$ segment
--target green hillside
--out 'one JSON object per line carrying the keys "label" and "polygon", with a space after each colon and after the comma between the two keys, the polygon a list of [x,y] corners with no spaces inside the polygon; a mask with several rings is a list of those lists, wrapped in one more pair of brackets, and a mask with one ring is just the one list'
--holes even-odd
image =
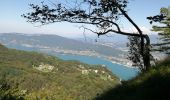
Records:
{"label": "green hillside", "polygon": [[150,69],[149,71],[145,73],[141,73],[140,75],[133,79],[128,81],[123,82],[122,85],[120,85],[115,88],[111,89],[103,94],[97,97],[96,96],[96,100],[170,100],[170,58],[168,58],[163,61],[160,61],[155,68]]}
{"label": "green hillside", "polygon": [[9,49],[5,47],[2,45],[0,45],[0,100],[13,100],[17,99],[22,100],[24,99],[29,100],[86,100],[91,99],[97,96],[114,87],[115,87],[115,85],[119,84],[119,82],[118,78],[114,76],[111,72],[104,67],[100,66],[101,65],[95,66],[89,65],[74,61],[65,61],[58,59],[58,58],[34,52],[30,52],[20,51],[13,49]]}
{"label": "green hillside", "polygon": [[55,57],[50,56],[34,52],[29,52],[21,51],[13,49],[9,49],[0,44],[0,100],[22,100],[26,99],[27,100],[90,100],[95,98],[97,100],[170,100],[170,57],[164,60],[159,62],[156,67],[150,69],[148,72],[142,73],[135,78],[127,81],[123,81],[120,85],[119,79],[113,75],[110,71],[100,65],[96,66],[89,65],[75,61],[64,61]]}

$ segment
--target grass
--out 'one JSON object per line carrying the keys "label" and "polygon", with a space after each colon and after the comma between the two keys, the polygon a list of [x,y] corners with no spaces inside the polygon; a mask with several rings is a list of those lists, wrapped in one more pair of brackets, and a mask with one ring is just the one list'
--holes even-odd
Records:
{"label": "grass", "polygon": [[170,58],[168,58],[164,60],[159,62],[156,67],[152,68],[148,71],[144,73],[141,73],[140,75],[135,78],[128,81],[125,81],[120,85],[116,87],[111,89],[103,94],[96,97],[95,100],[170,100]]}

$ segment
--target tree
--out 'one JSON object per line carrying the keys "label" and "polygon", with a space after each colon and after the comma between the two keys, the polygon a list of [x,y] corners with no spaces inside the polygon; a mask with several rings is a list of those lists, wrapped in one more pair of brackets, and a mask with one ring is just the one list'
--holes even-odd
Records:
{"label": "tree", "polygon": [[164,52],[168,54],[170,54],[170,7],[167,8],[161,8],[160,10],[160,14],[158,15],[147,17],[147,19],[149,19],[151,24],[153,24],[153,22],[158,23],[160,24],[158,25],[153,25],[152,30],[156,32],[159,32],[159,34],[161,42],[156,44],[154,44],[152,45],[156,47],[155,50],[157,51]]}
{"label": "tree", "polygon": [[[145,61],[145,62],[142,60],[142,55],[140,55],[141,48],[140,44],[141,40],[140,42],[140,37],[132,36],[128,36],[129,42],[128,44],[127,42],[128,47],[130,48],[128,52],[129,53],[128,58],[133,62],[133,66],[139,66],[139,69],[142,71],[146,71],[145,68],[145,66],[143,66],[144,63],[149,63]],[[145,60],[147,60],[153,63],[154,65],[154,62],[155,64],[154,59],[153,57],[150,53],[149,58],[148,60],[146,56]],[[150,50],[149,49],[147,46],[150,44],[146,44],[145,43],[144,48],[145,46],[144,53],[146,53]]]}
{"label": "tree", "polygon": [[[142,65],[143,70],[149,70],[147,69],[151,66],[150,63],[150,49],[149,51],[150,40],[148,36],[143,34],[142,32],[135,22],[130,18],[126,12],[128,12],[124,9],[127,7],[128,1],[129,0],[71,0],[66,2],[71,6],[63,6],[62,3],[57,4],[53,2],[50,3],[55,7],[51,9],[49,5],[45,5],[43,1],[41,7],[40,5],[30,4],[30,5],[32,9],[31,13],[24,14],[22,15],[23,17],[29,19],[26,21],[33,23],[40,23],[43,25],[58,22],[81,23],[95,26],[95,27],[99,30],[95,31],[86,27],[85,29],[89,30],[95,33],[99,36],[104,35],[111,32],[114,33],[130,36],[135,36],[140,38],[140,44],[141,48],[139,54],[142,58],[144,63]],[[122,16],[123,16],[137,29],[138,33],[133,33],[122,31],[122,30],[117,22],[121,17]]]}

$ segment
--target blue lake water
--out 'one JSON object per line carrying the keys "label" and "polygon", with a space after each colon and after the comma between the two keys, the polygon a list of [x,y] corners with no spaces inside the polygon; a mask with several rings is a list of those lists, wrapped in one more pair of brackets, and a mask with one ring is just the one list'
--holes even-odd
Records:
{"label": "blue lake water", "polygon": [[113,74],[114,74],[119,77],[119,78],[123,80],[127,80],[132,78],[136,76],[139,72],[140,71],[136,68],[129,68],[125,66],[119,64],[113,63],[107,60],[101,58],[88,56],[74,55],[68,55],[62,54],[64,55],[60,54],[62,55],[58,55],[58,57],[64,60],[77,60],[84,63],[96,65],[99,64],[108,66],[106,67],[111,70]]}

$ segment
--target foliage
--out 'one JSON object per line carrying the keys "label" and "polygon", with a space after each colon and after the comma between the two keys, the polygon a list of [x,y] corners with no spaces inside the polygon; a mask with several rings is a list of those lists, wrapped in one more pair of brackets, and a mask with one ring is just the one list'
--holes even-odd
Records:
{"label": "foliage", "polygon": [[[142,49],[140,45],[141,38],[133,36],[129,36],[128,39],[129,39],[129,43],[127,43],[128,48],[129,46],[129,50],[128,53],[129,51],[128,59],[129,59],[133,62],[133,66],[138,67],[139,67],[140,70],[144,72],[145,71],[146,71],[151,67],[147,67],[152,65],[150,65],[151,60],[152,61],[154,61],[154,60],[153,56],[149,53],[150,51],[150,41],[148,40],[148,43],[144,44],[144,48],[146,49],[142,50]],[[141,52],[142,51],[143,51],[143,55],[142,57]],[[148,39],[149,39],[150,38],[145,38]],[[146,37],[148,37],[147,35]],[[148,66],[146,66],[147,64]]]}
{"label": "foliage", "polygon": [[[143,72],[148,70],[146,66],[143,64],[148,62],[146,61],[149,61],[153,63],[154,65],[155,63],[155,61],[152,55],[147,52],[150,50],[150,45],[146,44],[144,44],[145,49],[143,50],[145,54],[146,53],[145,55],[149,55],[149,57],[146,56],[142,57],[140,53],[141,53],[141,49],[140,42],[141,41],[139,37],[131,36],[129,36],[128,39],[129,39],[129,43],[127,43],[128,48],[129,46],[129,50],[128,53],[129,51],[128,59],[130,59],[133,63],[132,67],[133,66],[138,67],[142,72],[143,70]],[[141,59],[145,58],[144,59],[144,60]]]}
{"label": "foliage", "polygon": [[71,6],[64,6],[64,4],[58,3],[59,4],[55,3],[52,2],[53,8],[51,8],[51,6],[43,4],[45,3],[43,2],[42,1],[42,6],[31,4],[30,5],[33,11],[31,13],[23,14],[25,15],[21,15],[29,20],[27,21],[33,23],[50,24],[48,23],[63,22],[77,23],[81,23],[90,24],[95,26],[100,30],[102,31],[98,32],[95,32],[99,35],[105,34],[107,33],[115,26],[118,28],[116,33],[121,32],[121,31],[117,23],[116,22],[120,17],[122,14],[119,10],[120,7],[123,11],[127,5],[127,0],[84,0],[76,0],[74,1],[69,1],[69,2]]}
{"label": "foliage", "polygon": [[95,98],[95,100],[169,100],[170,98],[170,62],[170,58],[165,59],[167,60],[160,61],[157,67],[149,69],[147,72],[141,74],[135,78],[131,80],[122,82],[122,85],[116,87]]}
{"label": "foliage", "polygon": [[[0,45],[0,99],[3,100],[21,100],[25,99],[32,100],[42,99],[57,100],[81,100],[90,99],[94,98],[97,94],[101,94],[102,93],[110,88],[114,87],[115,85],[119,84],[119,79],[115,76],[109,71],[106,68],[99,65],[95,66],[85,64],[75,61],[64,61],[54,57],[37,53],[35,52],[29,52],[21,51],[13,49],[9,49],[5,47],[2,45]],[[43,65],[43,64],[47,66],[50,65],[55,67],[50,71],[44,71],[38,70],[34,67],[38,67],[39,65]],[[82,74],[82,70],[89,70],[89,74]],[[94,73],[96,72],[93,70],[98,70],[98,73]],[[103,70],[106,73],[102,73]],[[104,77],[105,79],[102,78]]]}
{"label": "foliage", "polygon": [[130,37],[129,35],[128,40],[129,38],[129,43],[127,44],[129,48],[129,49],[128,53],[129,51],[128,59],[130,59],[134,64],[134,66],[138,66],[143,67],[143,65],[142,58],[140,54],[141,50],[140,45],[140,38],[138,37]]}
{"label": "foliage", "polygon": [[168,54],[170,53],[169,49],[170,51],[170,7],[167,8],[161,8],[160,10],[160,14],[155,16],[148,17],[148,20],[149,18],[151,25],[154,21],[155,22],[159,23],[159,25],[153,25],[152,30],[156,32],[159,32],[159,34],[161,42],[153,45],[160,48],[156,48],[155,50],[157,51],[164,52]]}

